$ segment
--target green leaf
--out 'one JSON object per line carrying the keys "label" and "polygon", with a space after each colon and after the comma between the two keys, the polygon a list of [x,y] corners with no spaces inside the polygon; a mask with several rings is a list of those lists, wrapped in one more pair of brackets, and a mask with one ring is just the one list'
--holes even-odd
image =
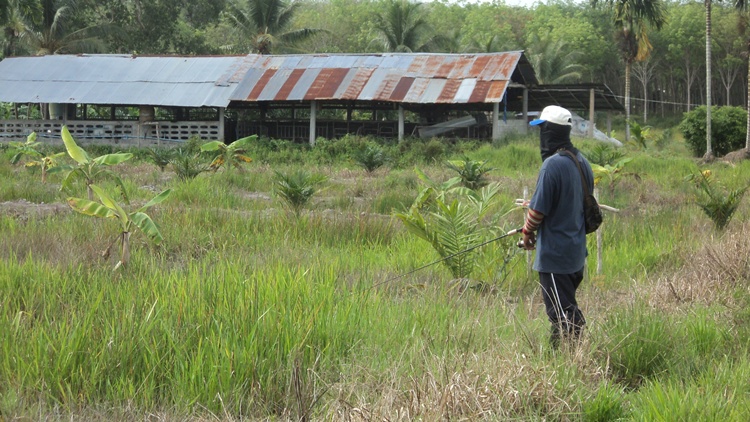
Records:
{"label": "green leaf", "polygon": [[72,170],[66,175],[61,184],[61,189],[70,189],[73,181],[77,176],[85,177],[85,173],[82,168],[79,167]]}
{"label": "green leaf", "polygon": [[229,147],[233,150],[238,150],[236,149],[244,148],[248,146],[253,142],[257,141],[258,136],[256,135],[250,135],[252,136],[245,137],[237,140],[232,143],[231,143]]}
{"label": "green leaf", "polygon": [[79,164],[87,164],[91,162],[91,160],[86,151],[77,145],[74,139],[68,130],[67,126],[63,126],[61,133],[62,139],[64,143],[69,156]]}
{"label": "green leaf", "polygon": [[19,152],[12,157],[10,163],[15,165],[16,164],[20,161],[20,159],[23,154],[23,152]]}
{"label": "green leaf", "polygon": [[220,149],[224,144],[222,141],[212,141],[201,145],[201,151],[215,151]]}
{"label": "green leaf", "polygon": [[133,153],[116,153],[110,154],[103,155],[94,159],[94,161],[96,164],[108,166],[115,165],[121,163],[130,159],[133,157]]}
{"label": "green leaf", "polygon": [[27,140],[26,142],[27,144],[31,144],[35,142],[37,138],[37,134],[36,132],[32,132],[27,136]]}
{"label": "green leaf", "polygon": [[134,212],[130,217],[132,222],[154,242],[154,243],[159,244],[163,239],[163,238],[158,228],[151,218],[146,214],[142,212]]}
{"label": "green leaf", "polygon": [[123,224],[126,224],[128,220],[128,216],[127,212],[108,195],[103,189],[98,186],[92,184],[90,186],[91,188],[101,200],[103,205],[113,211],[116,212],[120,219]]}
{"label": "green leaf", "polygon": [[171,189],[167,189],[152,199],[141,207],[138,211],[138,212],[142,212],[149,208],[162,202],[166,199],[168,198],[171,193]]}
{"label": "green leaf", "polygon": [[67,201],[70,207],[77,212],[85,215],[103,218],[116,218],[118,217],[115,212],[101,204],[96,202],[81,198],[69,197]]}

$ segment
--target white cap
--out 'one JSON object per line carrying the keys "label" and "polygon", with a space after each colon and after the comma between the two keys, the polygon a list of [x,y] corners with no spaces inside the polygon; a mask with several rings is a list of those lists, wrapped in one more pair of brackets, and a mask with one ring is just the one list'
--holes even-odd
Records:
{"label": "white cap", "polygon": [[545,107],[542,112],[538,119],[533,120],[528,124],[535,126],[545,122],[549,122],[557,124],[562,125],[572,126],[572,117],[571,113],[566,109],[555,105]]}

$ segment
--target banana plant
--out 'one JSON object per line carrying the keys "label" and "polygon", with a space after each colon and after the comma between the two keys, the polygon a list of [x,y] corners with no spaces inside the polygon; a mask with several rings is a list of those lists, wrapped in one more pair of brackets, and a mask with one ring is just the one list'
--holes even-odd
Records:
{"label": "banana plant", "polygon": [[11,159],[11,164],[17,164],[23,156],[34,157],[25,162],[26,168],[41,167],[42,183],[46,183],[48,172],[53,169],[63,169],[58,166],[58,159],[66,154],[63,152],[49,155],[45,155],[36,148],[42,144],[36,141],[37,137],[36,131],[28,135],[25,143],[17,142],[11,142],[10,146],[15,148],[16,153]]}
{"label": "banana plant", "polygon": [[119,176],[106,168],[126,161],[134,156],[130,153],[116,153],[103,155],[92,159],[85,150],[78,146],[67,127],[63,125],[61,133],[62,139],[65,145],[68,155],[78,164],[64,176],[62,184],[62,189],[69,189],[76,178],[80,178],[84,179],[87,187],[88,198],[90,201],[94,199],[91,185],[96,181],[107,177],[117,183],[120,188],[122,197],[127,201],[127,195],[123,182]]}
{"label": "banana plant", "polygon": [[147,209],[164,201],[171,194],[171,189],[167,189],[156,196],[134,212],[129,213],[100,187],[92,184],[90,188],[96,193],[100,202],[79,198],[71,197],[67,199],[69,206],[75,211],[85,215],[102,218],[108,218],[116,220],[120,223],[120,233],[102,254],[105,258],[109,257],[111,248],[120,240],[121,256],[114,269],[127,266],[130,258],[130,238],[132,230],[136,227],[149,237],[157,245],[164,239],[160,231],[149,215],[145,213]]}
{"label": "banana plant", "polygon": [[623,172],[625,165],[632,161],[633,157],[626,157],[621,159],[612,165],[608,164],[600,165],[594,163],[590,163],[594,176],[594,182],[597,187],[602,180],[606,180],[607,182],[610,198],[614,197],[614,190],[616,185],[620,180],[622,176],[633,176],[638,181],[642,180],[637,173],[627,172]]}
{"label": "banana plant", "polygon": [[247,149],[249,145],[257,140],[257,135],[253,135],[239,139],[228,145],[221,141],[214,141],[201,145],[201,151],[208,152],[217,152],[208,168],[215,171],[223,167],[226,169],[233,167],[240,169],[242,164],[251,162],[253,159],[246,155]]}

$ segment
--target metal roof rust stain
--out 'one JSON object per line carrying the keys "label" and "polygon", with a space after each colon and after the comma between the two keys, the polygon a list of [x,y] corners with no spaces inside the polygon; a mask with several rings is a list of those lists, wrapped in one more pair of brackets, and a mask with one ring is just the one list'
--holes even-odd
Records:
{"label": "metal roof rust stain", "polygon": [[278,101],[282,101],[287,99],[292,90],[304,72],[304,69],[295,69],[291,71],[289,78],[282,84],[280,88],[275,95],[274,100]]}
{"label": "metal roof rust stain", "polygon": [[334,68],[323,68],[311,85],[304,97],[305,100],[327,99],[331,99],[342,81],[348,72],[348,69]]}
{"label": "metal roof rust stain", "polygon": [[486,81],[477,81],[475,86],[469,98],[468,102],[473,103],[484,102],[487,97],[490,87],[491,83]]}
{"label": "metal roof rust stain", "polygon": [[356,100],[364,88],[375,69],[373,68],[361,68],[356,71],[356,73],[349,86],[344,93],[342,97],[343,100]]}
{"label": "metal roof rust stain", "polygon": [[461,80],[455,79],[448,79],[442,91],[435,102],[439,103],[452,103],[461,84]]}
{"label": "metal roof rust stain", "polygon": [[260,95],[265,87],[268,81],[273,77],[276,72],[276,69],[267,69],[259,79],[258,83],[254,87],[251,91],[246,100],[254,101],[252,100],[257,100]]}
{"label": "metal roof rust stain", "polygon": [[399,102],[403,100],[409,91],[410,87],[414,84],[415,78],[411,77],[403,77],[397,84],[392,93],[390,97],[390,101],[397,101]]}
{"label": "metal roof rust stain", "polygon": [[[232,98],[241,101],[262,101],[270,99],[281,101],[316,100],[375,101],[425,103],[482,103],[500,101],[511,77],[522,56],[521,51],[502,53],[476,54],[397,54],[393,53],[353,55],[330,55],[249,56],[243,60],[241,68],[253,81],[248,81],[253,91],[245,98]],[[265,69],[261,77],[249,70]],[[275,69],[283,69],[272,78]]]}

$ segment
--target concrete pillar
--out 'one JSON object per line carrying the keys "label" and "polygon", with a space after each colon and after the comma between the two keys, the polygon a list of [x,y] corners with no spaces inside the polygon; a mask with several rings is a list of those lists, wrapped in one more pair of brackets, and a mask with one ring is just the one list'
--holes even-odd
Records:
{"label": "concrete pillar", "polygon": [[316,127],[317,105],[317,101],[311,101],[310,108],[310,127],[309,142],[311,146],[315,146],[316,132]]}
{"label": "concrete pillar", "polygon": [[218,108],[219,118],[219,129],[218,139],[225,142],[226,141],[225,136],[225,109],[224,107],[220,107]]}
{"label": "concrete pillar", "polygon": [[404,110],[402,105],[399,105],[398,112],[398,140],[400,141],[403,139],[404,135]]}
{"label": "concrete pillar", "polygon": [[499,102],[493,103],[492,124],[492,141],[499,140],[500,136],[499,115]]}

